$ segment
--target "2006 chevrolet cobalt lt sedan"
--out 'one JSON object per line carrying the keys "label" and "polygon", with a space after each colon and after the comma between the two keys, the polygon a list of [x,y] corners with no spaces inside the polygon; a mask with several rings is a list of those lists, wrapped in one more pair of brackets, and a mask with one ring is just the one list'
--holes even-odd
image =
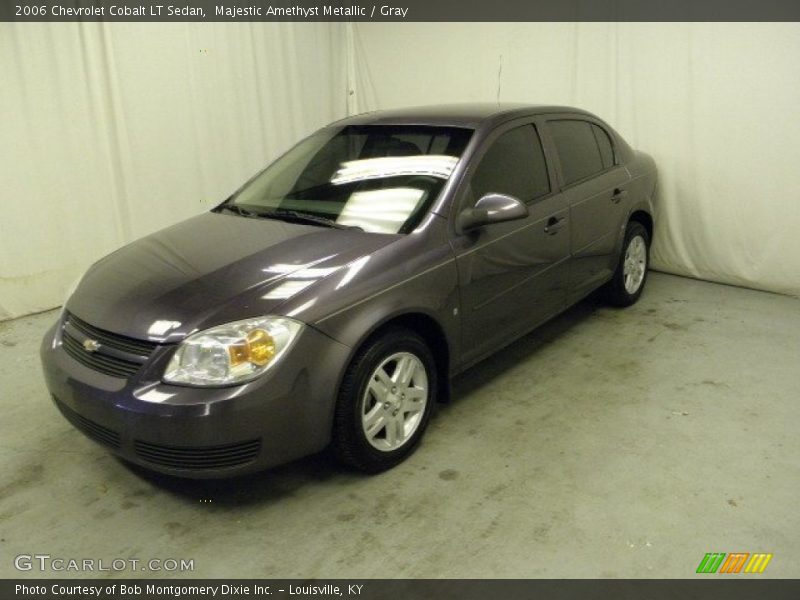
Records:
{"label": "2006 chevrolet cobalt lt sedan", "polygon": [[631,148],[609,125],[587,112],[562,106],[462,105],[369,113],[333,123],[300,142],[213,210],[129,244],[94,264],[80,281],[40,348],[46,380],[56,406],[75,427],[128,461],[174,475],[196,477],[229,476],[286,462],[331,446],[347,464],[371,473],[401,462],[419,443],[435,403],[449,396],[449,378],[531,330],[601,286],[610,302],[623,306],[636,302],[646,281],[657,173],[652,158]]}

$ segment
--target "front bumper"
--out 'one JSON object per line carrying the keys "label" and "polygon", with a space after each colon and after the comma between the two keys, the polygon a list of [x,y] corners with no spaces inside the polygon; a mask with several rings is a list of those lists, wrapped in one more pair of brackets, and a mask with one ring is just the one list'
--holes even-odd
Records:
{"label": "front bumper", "polygon": [[[67,419],[87,436],[126,460],[153,470],[177,476],[196,478],[228,477],[259,470],[290,461],[323,449],[330,441],[334,406],[340,377],[349,357],[350,349],[310,327],[304,327],[290,352],[275,367],[256,380],[241,385],[222,388],[198,388],[164,384],[148,371],[161,371],[149,364],[129,379],[114,377],[97,371],[75,360],[62,348],[60,319],[46,334],[41,347],[41,357],[46,383],[55,403]],[[150,362],[161,366],[174,348],[162,348]]]}

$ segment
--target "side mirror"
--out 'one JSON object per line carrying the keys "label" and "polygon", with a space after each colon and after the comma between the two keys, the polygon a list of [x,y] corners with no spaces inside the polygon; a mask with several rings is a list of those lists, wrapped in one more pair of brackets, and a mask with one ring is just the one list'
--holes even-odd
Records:
{"label": "side mirror", "polygon": [[505,222],[525,218],[529,213],[526,205],[516,198],[508,195],[496,193],[488,193],[480,198],[473,208],[464,209],[458,216],[457,221],[458,229],[463,232],[489,224]]}

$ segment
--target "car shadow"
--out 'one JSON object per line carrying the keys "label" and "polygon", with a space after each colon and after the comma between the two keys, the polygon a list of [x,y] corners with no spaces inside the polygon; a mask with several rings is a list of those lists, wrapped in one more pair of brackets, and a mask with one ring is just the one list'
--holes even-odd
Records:
{"label": "car shadow", "polygon": [[[292,497],[308,485],[321,483],[346,486],[351,482],[373,477],[348,470],[337,462],[329,450],[287,464],[256,473],[224,479],[199,480],[176,477],[150,471],[137,465],[119,459],[129,470],[163,492],[214,509],[278,502]],[[485,359],[454,379],[450,404],[457,403],[481,388],[492,384],[494,380],[523,361],[529,360],[541,350],[593,315],[605,305],[596,294],[592,294],[560,315]]]}
{"label": "car shadow", "polygon": [[158,473],[120,459],[119,460],[127,469],[159,490],[213,510],[221,508],[278,502],[292,497],[307,485],[360,479],[366,476],[348,472],[338,464],[330,452],[324,451],[290,463],[259,472],[222,479],[189,479]]}
{"label": "car shadow", "polygon": [[492,384],[494,380],[523,362],[529,360],[544,348],[592,316],[599,310],[608,306],[601,298],[600,293],[596,292],[552,319],[476,364],[454,378],[452,382],[451,402],[456,402],[470,393]]}

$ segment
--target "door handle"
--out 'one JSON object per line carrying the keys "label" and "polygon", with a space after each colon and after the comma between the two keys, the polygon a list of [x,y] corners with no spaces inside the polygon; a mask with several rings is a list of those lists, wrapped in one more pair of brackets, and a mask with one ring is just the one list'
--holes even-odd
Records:
{"label": "door handle", "polygon": [[626,197],[628,193],[627,190],[616,188],[613,192],[611,199],[611,201],[615,203],[619,203],[622,199]]}
{"label": "door handle", "polygon": [[563,226],[565,221],[565,217],[557,217],[553,216],[548,219],[546,224],[543,231],[549,235],[555,235]]}

